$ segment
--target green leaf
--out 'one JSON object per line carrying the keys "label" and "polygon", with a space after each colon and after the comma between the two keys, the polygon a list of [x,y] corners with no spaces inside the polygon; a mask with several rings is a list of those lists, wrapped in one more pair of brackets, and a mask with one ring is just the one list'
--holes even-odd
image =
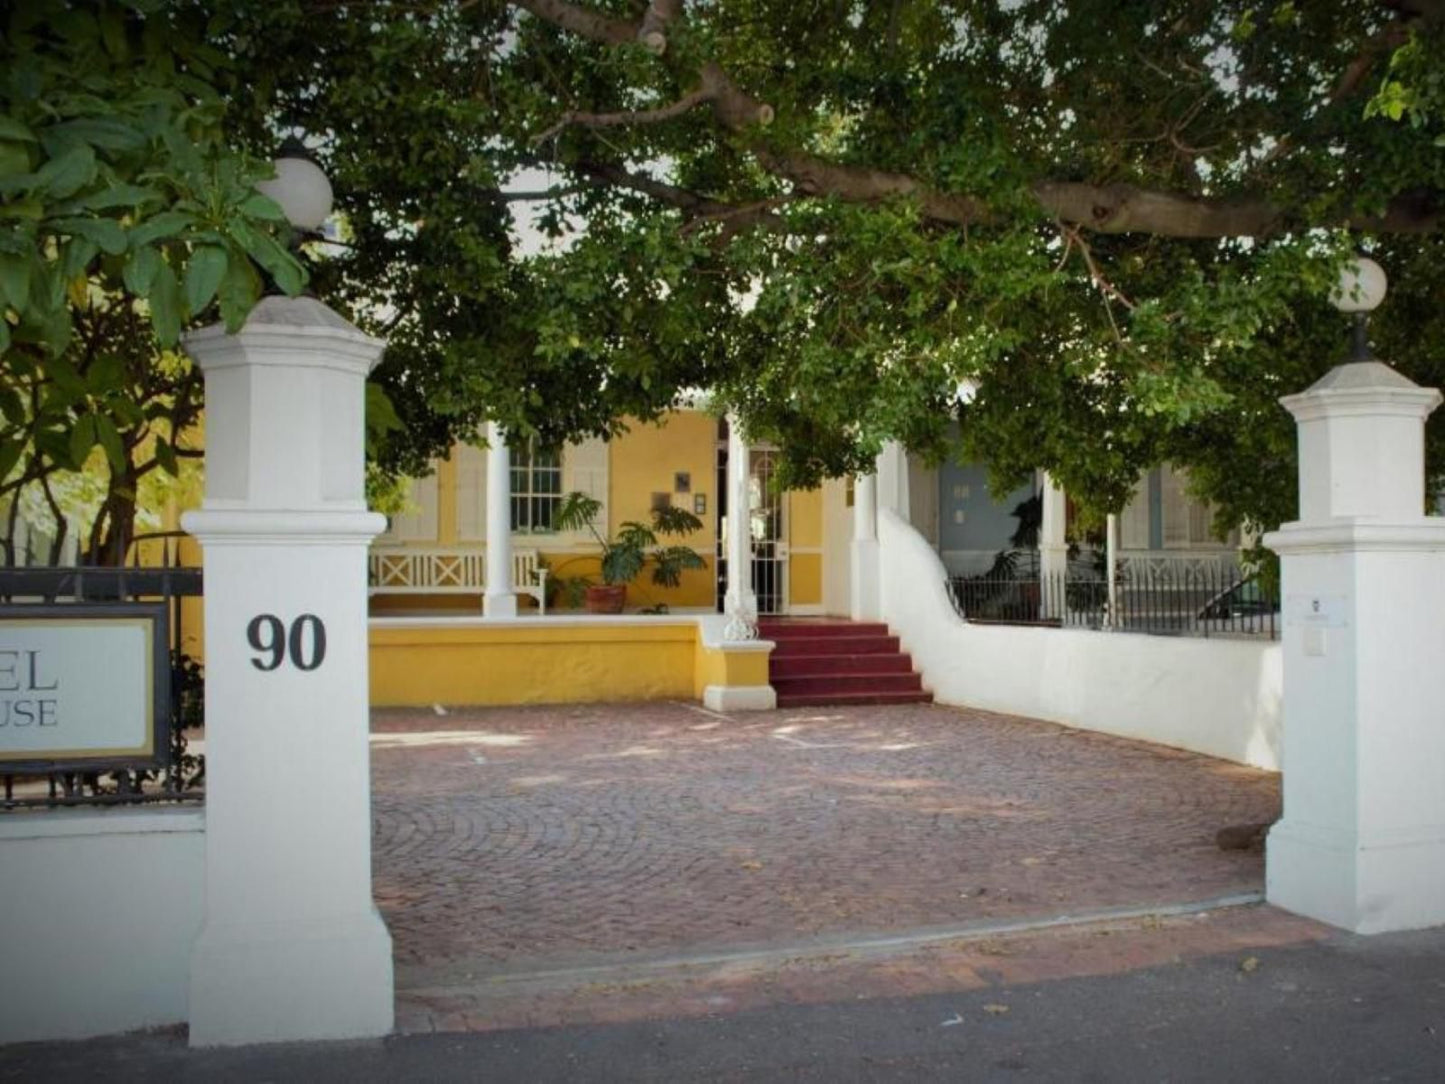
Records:
{"label": "green leaf", "polygon": [[11,342],[11,334],[9,325],[2,315],[0,318],[0,357],[9,349]]}
{"label": "green leaf", "polygon": [[293,296],[301,291],[305,283],[305,273],[298,261],[267,233],[253,228],[243,222],[233,222],[228,225],[232,233],[254,260],[269,272],[276,284],[287,294]]}
{"label": "green leaf", "polygon": [[62,199],[71,195],[90,182],[95,175],[96,165],[94,151],[88,146],[83,145],[74,147],[46,163],[37,173],[37,182],[56,198]]}
{"label": "green leaf", "polygon": [[96,415],[87,414],[80,417],[75,423],[69,436],[68,449],[72,469],[81,469],[89,455],[90,450],[97,443]]}
{"label": "green leaf", "polygon": [[33,259],[29,253],[0,253],[0,295],[16,310],[23,313],[28,308]]}
{"label": "green leaf", "polygon": [[175,275],[169,264],[162,259],[157,269],[149,293],[152,322],[161,345],[170,348],[178,341],[182,318],[182,300],[180,288]]}
{"label": "green leaf", "polygon": [[2,439],[0,443],[0,482],[7,480],[17,464],[26,448],[26,442],[22,439]]}
{"label": "green leaf", "polygon": [[251,217],[281,223],[287,221],[284,211],[276,201],[261,193],[257,192],[245,199],[238,207],[241,212]]}
{"label": "green leaf", "polygon": [[214,245],[201,245],[193,251],[187,267],[184,284],[186,301],[189,312],[193,315],[199,314],[214,297],[226,271],[229,256],[224,248]]}
{"label": "green leaf", "polygon": [[145,137],[138,130],[118,119],[105,117],[84,117],[62,123],[51,129],[52,134],[110,151],[125,151],[137,149],[145,144]]}
{"label": "green leaf", "polygon": [[125,379],[125,358],[116,352],[99,356],[87,369],[85,379],[87,390],[93,395],[102,395],[106,393],[121,390]]}
{"label": "green leaf", "polygon": [[162,194],[156,189],[146,186],[131,184],[114,184],[82,198],[71,205],[77,209],[92,210],[106,210],[123,207],[136,207],[162,198]]}
{"label": "green leaf", "polygon": [[38,142],[36,135],[28,126],[10,116],[0,114],[0,139],[33,143]]}
{"label": "green leaf", "polygon": [[157,438],[155,444],[155,455],[162,468],[173,477],[178,476],[179,472],[179,461],[173,446],[163,438]]}
{"label": "green leaf", "polygon": [[62,268],[64,277],[69,281],[85,273],[91,262],[99,252],[99,246],[92,240],[82,237],[74,237],[63,247]]}
{"label": "green leaf", "polygon": [[155,241],[174,237],[193,225],[197,221],[194,215],[177,211],[165,211],[147,219],[129,232],[132,245],[145,245]]}
{"label": "green leaf", "polygon": [[234,258],[229,260],[219,291],[221,311],[227,330],[233,333],[239,330],[260,296],[262,285],[259,277],[250,261],[244,258]]}
{"label": "green leaf", "polygon": [[[22,426],[27,418],[23,400],[19,392],[13,388],[5,387],[0,387],[0,413],[12,426]],[[0,325],[4,325],[4,321],[0,319]],[[5,334],[9,332],[0,332]]]}
{"label": "green leaf", "polygon": [[126,233],[119,223],[112,219],[104,218],[62,218],[52,222],[53,228],[59,232],[86,238],[94,242],[108,254],[117,255],[125,251],[127,243]]}
{"label": "green leaf", "polygon": [[121,437],[113,421],[105,415],[95,415],[96,435],[107,456],[113,472],[122,474],[128,465]]}
{"label": "green leaf", "polygon": [[133,249],[122,268],[122,277],[127,289],[133,294],[139,297],[147,296],[162,261],[158,249],[143,245]]}

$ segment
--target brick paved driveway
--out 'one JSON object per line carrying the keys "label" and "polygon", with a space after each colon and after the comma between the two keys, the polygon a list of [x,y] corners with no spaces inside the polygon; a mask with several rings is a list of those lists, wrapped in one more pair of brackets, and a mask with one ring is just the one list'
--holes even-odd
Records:
{"label": "brick paved driveway", "polygon": [[375,891],[403,966],[472,960],[481,968],[794,941],[820,934],[868,933],[1060,913],[1095,907],[1195,900],[1263,887],[1261,856],[1217,851],[1212,834],[1225,824],[1271,819],[1279,809],[1277,777],[1207,758],[1018,718],[933,706],[793,710],[725,718],[682,703],[479,710],[466,713],[377,712],[372,727]]}

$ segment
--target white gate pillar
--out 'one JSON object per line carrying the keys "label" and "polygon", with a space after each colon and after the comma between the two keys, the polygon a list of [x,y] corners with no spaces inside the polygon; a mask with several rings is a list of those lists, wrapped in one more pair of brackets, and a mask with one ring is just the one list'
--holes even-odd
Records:
{"label": "white gate pillar", "polygon": [[854,620],[877,621],[881,619],[881,604],[879,578],[879,545],[877,531],[877,480],[875,474],[856,476],[854,483],[854,533],[852,545],[851,584],[851,616]]}
{"label": "white gate pillar", "polygon": [[1063,490],[1055,484],[1048,472],[1041,472],[1040,481],[1041,519],[1038,543],[1040,573],[1041,617],[1045,619],[1063,616],[1065,608],[1065,580],[1067,575],[1066,498]]}
{"label": "white gate pillar", "polygon": [[237,335],[216,324],[186,337],[186,348],[204,372],[206,388],[206,494],[202,509],[183,518],[204,549],[207,761],[204,922],[190,954],[190,1042],[195,1045],[374,1036],[390,1032],[393,1020],[391,940],[371,896],[366,554],[385,518],[366,510],[363,476],[364,379],[384,348],[313,298],[263,299]]}
{"label": "white gate pillar", "polygon": [[1358,932],[1369,933],[1445,924],[1445,709],[1440,698],[1439,671],[1445,656],[1445,519],[1424,516],[1424,419],[1442,401],[1439,391],[1422,388],[1377,361],[1338,366],[1304,393],[1281,399],[1299,424],[1300,518],[1263,539],[1282,558],[1284,687],[1283,816],[1267,838],[1267,897],[1272,904]]}
{"label": "white gate pillar", "polygon": [[909,469],[906,449],[899,441],[887,441],[876,459],[876,475],[877,479],[876,498],[878,507],[892,509],[906,522],[912,523]]}
{"label": "white gate pillar", "polygon": [[748,640],[757,638],[757,598],[752,586],[753,552],[751,530],[750,453],[737,416],[730,414],[728,420],[726,551],[728,570],[724,607],[728,620],[723,634],[726,640]]}
{"label": "white gate pillar", "polygon": [[512,580],[511,523],[511,479],[510,454],[504,431],[494,421],[487,425],[488,452],[487,461],[486,545],[485,554],[486,580],[483,602],[484,615],[490,617],[515,617],[517,613],[517,598]]}

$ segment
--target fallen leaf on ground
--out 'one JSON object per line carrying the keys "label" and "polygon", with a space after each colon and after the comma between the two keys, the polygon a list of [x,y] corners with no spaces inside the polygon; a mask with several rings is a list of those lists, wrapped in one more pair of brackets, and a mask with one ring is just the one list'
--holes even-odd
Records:
{"label": "fallen leaf on ground", "polygon": [[763,868],[763,863],[759,861],[747,861],[740,863],[740,868],[751,871],[759,870]]}
{"label": "fallen leaf on ground", "polygon": [[1251,956],[1242,961],[1239,968],[1243,972],[1253,972],[1259,967],[1259,961],[1257,957]]}
{"label": "fallen leaf on ground", "polygon": [[1007,1014],[1010,1010],[1009,1006],[1001,1004],[992,1003],[983,1005],[983,1011],[990,1014],[997,1015]]}

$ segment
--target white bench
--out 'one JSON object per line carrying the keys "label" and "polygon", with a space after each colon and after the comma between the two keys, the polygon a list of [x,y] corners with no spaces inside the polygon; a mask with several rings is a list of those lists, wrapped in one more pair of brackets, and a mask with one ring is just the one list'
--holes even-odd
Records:
{"label": "white bench", "polygon": [[[485,594],[485,547],[452,548],[391,546],[371,546],[368,558],[368,581],[370,594]],[[514,550],[512,554],[512,576],[514,593],[531,595],[536,600],[541,613],[545,614],[547,569],[541,566],[537,550]]]}

